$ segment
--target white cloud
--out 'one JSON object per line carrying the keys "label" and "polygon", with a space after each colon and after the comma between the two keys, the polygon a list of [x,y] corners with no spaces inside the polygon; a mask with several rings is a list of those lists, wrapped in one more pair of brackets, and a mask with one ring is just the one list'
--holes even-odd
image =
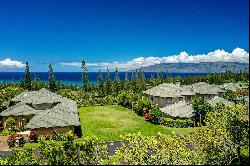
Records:
{"label": "white cloud", "polygon": [[[103,69],[109,67],[107,68],[113,69],[117,67],[121,70],[130,70],[151,65],[163,63],[189,63],[210,62],[232,62],[249,63],[249,53],[247,52],[243,49],[239,48],[235,48],[232,52],[233,53],[226,52],[225,50],[221,49],[216,50],[212,52],[205,54],[189,55],[186,51],[182,52],[178,55],[174,55],[162,57],[153,57],[151,56],[146,58],[142,57],[136,58],[130,61],[124,62],[112,62],[106,63],[108,62],[94,63],[87,63],[87,66],[92,67],[96,69]],[[82,63],[78,62],[71,62],[67,63],[65,62],[60,64],[64,65],[80,67]]]}
{"label": "white cloud", "polygon": [[8,59],[0,60],[0,68],[21,68],[25,67],[25,63],[24,65],[23,63],[18,61],[12,60],[10,58],[6,58]]}

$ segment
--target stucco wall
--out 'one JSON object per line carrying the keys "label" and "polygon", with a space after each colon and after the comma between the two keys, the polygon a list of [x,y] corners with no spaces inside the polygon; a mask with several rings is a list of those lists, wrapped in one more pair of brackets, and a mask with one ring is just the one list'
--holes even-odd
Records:
{"label": "stucco wall", "polygon": [[44,128],[34,129],[37,133],[39,135],[44,135],[46,134],[51,135],[53,130],[54,130],[58,133],[66,133],[70,130],[72,130],[74,133],[74,127],[72,126],[67,126],[65,127],[58,127],[48,128]]}
{"label": "stucco wall", "polygon": [[185,99],[182,98],[184,97],[168,97],[164,98],[162,97],[154,96],[153,99],[153,103],[158,104],[159,107],[163,107],[168,106],[174,103],[178,102]]}

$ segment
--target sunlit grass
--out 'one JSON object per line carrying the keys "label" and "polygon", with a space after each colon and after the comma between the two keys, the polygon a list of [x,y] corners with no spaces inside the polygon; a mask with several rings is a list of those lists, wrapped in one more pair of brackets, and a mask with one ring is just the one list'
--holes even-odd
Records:
{"label": "sunlit grass", "polygon": [[[165,134],[169,134],[173,131],[178,134],[182,134],[193,131],[195,128],[173,128],[167,127],[160,125],[155,125],[145,121],[144,118],[139,116],[131,110],[123,107],[117,106],[97,106],[95,107],[87,107],[79,108],[79,112],[83,134],[83,136],[96,136],[99,141],[108,141],[121,140],[120,135],[124,135],[130,133],[136,133],[140,132],[146,136],[156,136],[158,132]],[[77,139],[81,141],[81,138]]]}

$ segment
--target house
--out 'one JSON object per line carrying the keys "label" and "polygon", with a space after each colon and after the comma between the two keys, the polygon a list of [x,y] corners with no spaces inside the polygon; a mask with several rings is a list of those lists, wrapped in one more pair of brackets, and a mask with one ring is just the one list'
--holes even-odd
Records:
{"label": "house", "polygon": [[216,96],[218,96],[223,97],[225,92],[225,90],[222,90],[218,85],[210,84],[203,82],[197,82],[199,83],[195,83],[190,85],[186,85],[185,88],[195,93],[196,95],[197,96],[202,98],[207,101],[215,97]]}
{"label": "house", "polygon": [[180,84],[166,83],[164,83],[159,85],[145,91],[143,91],[144,94],[148,96],[148,98],[152,100],[156,105],[157,103],[159,107],[164,107],[180,101],[184,100],[188,103],[192,102],[191,101],[191,98],[196,94],[189,90],[184,87],[180,86]]}
{"label": "house", "polygon": [[230,106],[234,105],[234,103],[223,98],[218,96],[215,96],[215,97],[209,100],[208,101],[209,104],[213,106],[216,106],[217,103],[222,103],[226,106]]}
{"label": "house", "polygon": [[18,95],[11,100],[11,105],[13,105],[0,113],[2,125],[6,128],[6,122],[7,118],[11,116],[15,118],[15,122],[14,126],[28,130],[35,130],[38,135],[43,134],[50,134],[54,130],[60,133],[64,133],[72,129],[77,135],[81,135],[80,124],[77,108],[77,104],[76,102],[56,94],[45,89],[40,89],[42,90],[36,91],[24,92]]}
{"label": "house", "polygon": [[195,111],[192,106],[192,104],[187,103],[184,101],[180,101],[178,102],[168,106],[166,106],[162,108],[159,109],[165,114],[165,117],[183,118],[190,118],[194,116],[195,115]]}

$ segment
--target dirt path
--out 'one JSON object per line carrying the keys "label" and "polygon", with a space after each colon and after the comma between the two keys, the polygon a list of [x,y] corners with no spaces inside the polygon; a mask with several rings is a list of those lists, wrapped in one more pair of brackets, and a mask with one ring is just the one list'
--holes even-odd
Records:
{"label": "dirt path", "polygon": [[9,147],[7,143],[8,136],[0,136],[0,151],[10,151]]}

